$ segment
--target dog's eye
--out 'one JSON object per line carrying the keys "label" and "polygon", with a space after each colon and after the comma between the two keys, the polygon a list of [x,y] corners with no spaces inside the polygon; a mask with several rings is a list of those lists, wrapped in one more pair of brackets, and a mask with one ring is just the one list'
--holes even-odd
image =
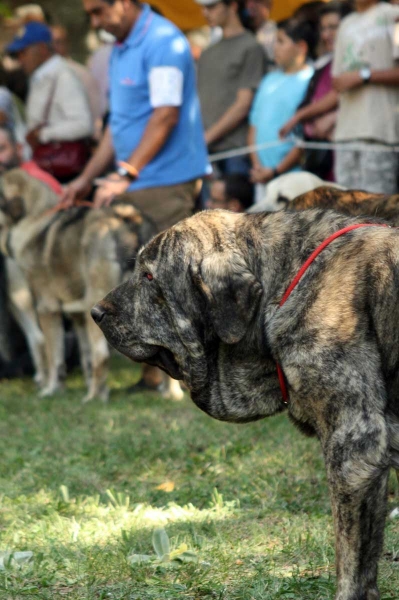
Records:
{"label": "dog's eye", "polygon": [[146,271],[143,275],[144,277],[150,281],[154,280],[153,279],[153,275],[151,273],[147,272]]}

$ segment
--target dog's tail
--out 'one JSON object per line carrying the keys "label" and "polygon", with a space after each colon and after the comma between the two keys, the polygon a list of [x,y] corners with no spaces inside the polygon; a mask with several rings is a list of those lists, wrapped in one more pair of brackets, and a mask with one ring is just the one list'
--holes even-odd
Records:
{"label": "dog's tail", "polygon": [[12,350],[10,340],[10,328],[11,320],[8,305],[7,282],[7,276],[4,256],[0,253],[0,360],[7,363],[11,361],[12,357]]}

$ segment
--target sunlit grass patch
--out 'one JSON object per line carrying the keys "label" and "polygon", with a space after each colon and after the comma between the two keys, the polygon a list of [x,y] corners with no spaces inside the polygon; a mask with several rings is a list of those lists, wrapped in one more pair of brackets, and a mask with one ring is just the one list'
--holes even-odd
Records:
{"label": "sunlit grass patch", "polygon": [[[40,401],[30,380],[0,383],[0,552],[33,552],[33,560],[25,563],[10,560],[0,572],[0,599],[123,600],[208,600],[323,599],[332,598],[335,581],[334,569],[333,530],[322,458],[318,441],[302,437],[283,416],[248,425],[237,426],[219,423],[202,414],[187,398],[179,403],[164,400],[154,394],[128,396],[124,390],[138,377],[138,369],[118,358],[113,367],[111,402],[106,406],[94,403],[84,406],[79,402],[84,394],[84,384],[78,373],[69,378],[65,394]],[[399,598],[399,520],[387,522],[385,552],[379,573],[383,599]],[[154,531],[163,527],[169,540],[171,554],[167,560],[158,560],[153,541]],[[396,480],[390,479],[390,508],[395,507]],[[172,560],[176,553],[188,552],[194,558],[192,562]],[[150,556],[148,562],[131,560],[131,556]]]}

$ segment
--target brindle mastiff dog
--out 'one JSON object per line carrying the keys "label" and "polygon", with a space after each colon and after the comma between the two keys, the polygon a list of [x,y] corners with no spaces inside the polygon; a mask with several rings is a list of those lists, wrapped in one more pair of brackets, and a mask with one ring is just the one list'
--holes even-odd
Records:
{"label": "brindle mastiff dog", "polygon": [[[287,211],[270,214],[239,215],[224,211],[208,211],[187,219],[154,238],[140,253],[132,279],[113,290],[92,309],[92,315],[112,345],[133,360],[158,365],[174,377],[185,381],[195,403],[212,417],[231,422],[250,422],[285,410],[302,431],[319,437],[327,470],[335,526],[338,585],[336,600],[378,600],[377,563],[382,548],[387,496],[387,480],[389,467],[399,463],[399,230],[380,226],[360,228],[335,240],[316,259],[282,308],[278,304],[296,273],[315,248],[336,231],[359,221],[331,211],[311,210],[296,213]],[[289,400],[287,408],[282,401],[275,360],[281,365],[287,381]]]}

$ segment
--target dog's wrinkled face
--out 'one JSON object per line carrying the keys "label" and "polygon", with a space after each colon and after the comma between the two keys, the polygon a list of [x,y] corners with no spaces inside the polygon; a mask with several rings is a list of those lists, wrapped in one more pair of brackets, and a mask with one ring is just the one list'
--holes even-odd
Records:
{"label": "dog's wrinkled face", "polygon": [[198,406],[216,418],[234,421],[250,421],[280,410],[280,399],[274,362],[270,358],[259,334],[253,332],[262,294],[262,287],[248,268],[243,255],[236,242],[235,228],[243,216],[223,211],[210,211],[188,219],[153,239],[139,255],[133,277],[115,289],[93,308],[92,315],[112,345],[133,360],[159,366],[174,378],[184,380]]}

